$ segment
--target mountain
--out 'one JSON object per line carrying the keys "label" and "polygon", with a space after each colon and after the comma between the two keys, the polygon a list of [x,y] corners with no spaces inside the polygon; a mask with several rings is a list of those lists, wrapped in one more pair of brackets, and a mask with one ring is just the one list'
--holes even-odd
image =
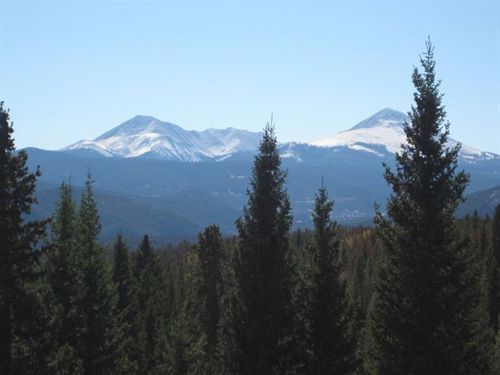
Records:
{"label": "mountain", "polygon": [[[350,129],[316,141],[308,143],[311,145],[319,147],[330,148],[346,147],[350,149],[359,151],[370,152],[378,156],[385,156],[387,153],[392,154],[400,150],[401,145],[406,143],[406,137],[403,128],[404,123],[408,120],[408,116],[403,113],[389,108],[385,108],[359,123]],[[459,156],[464,159],[471,161],[496,159],[499,156],[489,152],[484,152],[467,145],[462,145]],[[458,142],[450,137],[447,147],[454,147]]]}
{"label": "mountain", "polygon": [[[131,241],[137,241],[143,232],[148,231],[152,238],[163,243],[176,241],[181,238],[193,238],[204,226],[215,223],[220,225],[224,234],[231,235],[235,233],[235,222],[247,200],[246,192],[250,179],[253,160],[261,134],[232,129],[212,129],[201,132],[186,131],[177,126],[144,116],[138,116],[91,141],[83,141],[60,151],[47,151],[33,148],[27,149],[29,168],[34,169],[40,164],[42,174],[37,192],[40,202],[34,213],[40,217],[46,216],[53,210],[58,184],[69,179],[76,188],[83,187],[88,170],[92,173],[103,219],[103,238],[107,240],[120,231]],[[383,207],[390,191],[383,177],[383,163],[395,167],[394,152],[404,140],[403,125],[406,115],[386,108],[344,132],[310,143],[284,143],[280,148],[284,168],[288,169],[287,186],[293,210],[295,228],[312,226],[311,213],[315,194],[323,179],[335,203],[333,212],[336,220],[347,225],[370,224],[373,217],[373,208],[376,201]],[[459,169],[465,169],[472,177],[465,194],[471,194],[500,185],[500,156],[463,146],[459,159]]]}
{"label": "mountain", "polygon": [[[101,239],[107,242],[112,242],[118,233],[123,233],[132,246],[138,244],[145,233],[149,233],[156,242],[164,243],[177,242],[186,239],[196,239],[195,234],[200,230],[199,226],[167,207],[157,207],[154,201],[136,196],[123,194],[116,192],[109,192],[97,190],[95,196],[102,225]],[[56,208],[56,203],[59,197],[59,186],[38,181],[36,189],[36,195],[39,203],[33,205],[32,218],[37,219],[42,219],[50,217]],[[75,202],[79,202],[83,189],[77,186],[73,188],[73,197]]]}
{"label": "mountain", "polygon": [[500,204],[500,186],[492,187],[494,188],[478,191],[473,193],[467,196],[464,202],[458,207],[457,212],[457,216],[461,217],[467,214],[472,215],[476,211],[481,216],[490,215],[488,216],[493,216],[496,206]]}
{"label": "mountain", "polygon": [[112,129],[93,140],[82,140],[63,149],[63,151],[81,154],[87,153],[92,154],[96,153],[108,157],[116,157],[129,158],[138,157],[156,159],[187,161],[194,162],[209,159],[217,159],[226,157],[239,152],[255,151],[262,134],[233,128],[219,129],[208,129],[200,132],[196,131],[187,131],[172,123],[164,122],[149,116],[135,116],[135,117]]}

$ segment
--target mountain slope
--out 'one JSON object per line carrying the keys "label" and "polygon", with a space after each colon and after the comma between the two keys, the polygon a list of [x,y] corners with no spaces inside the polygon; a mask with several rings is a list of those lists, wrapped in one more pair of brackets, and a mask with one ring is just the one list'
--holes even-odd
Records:
{"label": "mountain slope", "polygon": [[[253,160],[261,134],[231,129],[210,129],[203,132],[191,132],[149,117],[139,116],[113,129],[92,141],[81,142],[62,151],[47,151],[27,148],[29,168],[33,170],[40,164],[42,172],[40,183],[53,189],[40,199],[40,212],[49,215],[57,194],[57,186],[70,178],[75,188],[84,186],[87,172],[91,171],[103,213],[103,237],[109,238],[120,231],[133,237],[145,232],[164,242],[168,239],[193,238],[204,226],[214,223],[220,225],[223,233],[230,235],[235,233],[234,223],[247,200],[246,191],[250,178]],[[315,194],[323,179],[335,203],[334,218],[344,224],[370,223],[373,217],[373,207],[376,202],[384,208],[386,199],[390,191],[383,177],[383,163],[395,167],[394,153],[404,139],[402,125],[406,118],[401,112],[385,109],[348,130],[311,144],[290,142],[280,146],[284,168],[288,170],[287,187],[291,200],[295,227],[311,227],[311,213]],[[459,169],[464,169],[472,177],[466,193],[470,194],[500,185],[500,157],[464,146],[459,158]],[[40,194],[45,194],[41,187]]]}
{"label": "mountain slope", "polygon": [[131,119],[105,133],[93,140],[83,140],[67,147],[62,151],[75,152],[89,151],[108,157],[132,158],[137,157],[170,160],[188,161],[192,162],[215,158],[222,158],[238,152],[256,151],[261,134],[232,128],[222,129],[209,129],[200,132],[194,131],[187,131],[174,124],[163,122],[150,116],[136,116]]}
{"label": "mountain slope", "polygon": [[[110,130],[93,140],[82,140],[63,149],[63,151],[77,155],[94,157],[145,158],[152,159],[196,162],[211,160],[218,161],[228,158],[239,159],[248,158],[257,151],[261,133],[230,128],[222,129],[209,129],[202,131],[187,131],[176,125],[147,116],[135,116],[135,117]],[[338,152],[346,149],[370,153],[378,157],[392,157],[406,140],[402,124],[409,118],[404,113],[386,108],[359,123],[350,129],[306,144],[310,151],[314,148],[321,148],[314,154]],[[463,160],[473,163],[479,160],[490,160],[500,157],[492,153],[485,152],[463,144],[459,156]],[[282,157],[301,160],[308,155],[300,155],[298,149],[305,150],[302,143],[291,142],[282,145]],[[458,142],[450,138],[449,147],[455,146]]]}
{"label": "mountain slope", "polygon": [[[403,128],[403,123],[409,119],[404,113],[393,110],[389,108],[385,108],[359,123],[350,129],[309,143],[313,146],[328,148],[345,147],[354,150],[368,152],[372,153],[378,156],[383,156],[388,153],[393,154],[399,151],[402,144],[406,143],[406,137]],[[492,153],[484,152],[469,146],[463,144],[459,156],[465,160],[472,161],[493,159],[499,156]],[[450,137],[448,147],[454,147],[458,142]]]}
{"label": "mountain slope", "polygon": [[489,189],[478,191],[466,196],[465,201],[458,207],[457,212],[457,216],[461,217],[467,214],[472,215],[476,211],[481,216],[489,215],[493,216],[496,206],[500,204],[500,185]]}

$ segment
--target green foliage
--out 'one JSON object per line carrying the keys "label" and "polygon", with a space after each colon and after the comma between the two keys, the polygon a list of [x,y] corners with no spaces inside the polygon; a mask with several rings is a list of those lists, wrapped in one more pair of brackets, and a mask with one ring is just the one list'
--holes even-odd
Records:
{"label": "green foliage", "polygon": [[137,350],[137,346],[134,340],[134,313],[137,309],[136,298],[135,280],[132,271],[132,266],[128,248],[121,235],[118,235],[113,247],[113,280],[117,295],[117,299],[114,314],[117,326],[117,341],[118,345],[117,352],[117,358],[115,372],[123,374],[133,374],[138,373],[138,364],[133,358]]}
{"label": "green foliage", "polygon": [[220,316],[220,296],[222,292],[221,259],[223,254],[222,237],[218,226],[210,225],[198,236],[198,246],[195,247],[190,280],[191,292],[187,298],[190,298],[188,315],[190,319],[189,323],[192,333],[191,354],[190,352],[191,361],[189,373],[196,374],[217,374],[217,362],[216,357],[217,333]]}
{"label": "green foliage", "polygon": [[165,284],[162,269],[158,255],[152,246],[146,234],[136,253],[134,261],[134,270],[137,286],[137,310],[134,311],[135,319],[134,327],[137,344],[137,356],[136,360],[140,370],[150,373],[160,373],[166,362],[165,356],[166,340],[165,312],[166,306]]}
{"label": "green foliage", "polygon": [[344,287],[339,279],[340,269],[340,256],[336,222],[332,222],[330,216],[333,206],[333,202],[328,200],[327,188],[321,187],[315,199],[315,208],[313,214],[314,230],[314,241],[305,247],[304,261],[301,268],[302,299],[301,304],[301,321],[305,326],[304,331],[303,350],[306,355],[303,371],[306,374],[347,374],[352,372],[352,348],[351,340],[348,335],[348,320],[346,314],[347,307],[344,292]]}
{"label": "green foliage", "polygon": [[397,167],[395,173],[386,167],[385,177],[393,190],[387,206],[388,218],[379,213],[377,219],[379,232],[384,244],[384,263],[379,271],[377,288],[368,313],[365,366],[369,374],[487,374],[488,353],[486,319],[480,282],[480,269],[476,257],[469,252],[457,232],[453,214],[462,197],[468,178],[463,172],[456,173],[458,147],[447,148],[449,124],[445,122],[445,112],[436,79],[432,45],[428,41],[426,54],[421,58],[423,74],[415,68],[413,75],[415,105],[410,114],[410,122],[404,127],[408,143],[396,157]]}
{"label": "green foliage", "polygon": [[236,275],[236,249],[237,245],[236,241],[226,241],[225,252],[221,266],[222,289],[220,299],[220,315],[217,333],[217,344],[216,348],[217,368],[217,373],[221,375],[228,375],[237,373],[240,360],[244,355],[240,350],[237,339],[241,322],[238,318],[243,316],[242,306],[239,297],[240,292]]}
{"label": "green foliage", "polygon": [[497,318],[500,314],[500,205],[496,205],[495,211],[492,223],[492,238],[491,255],[487,264],[489,266],[490,282],[489,311],[492,324],[494,331],[498,333],[499,331],[499,322]]}
{"label": "green foliage", "polygon": [[82,364],[85,374],[106,374],[112,371],[116,357],[116,323],[114,315],[115,291],[113,286],[109,264],[105,259],[103,247],[98,243],[98,237],[100,230],[100,224],[96,204],[93,195],[92,181],[89,174],[81,200],[78,215],[78,240],[82,253],[83,293],[81,311],[86,326],[81,339],[82,348]]}
{"label": "green foliage", "polygon": [[47,256],[45,275],[51,293],[47,296],[51,302],[50,336],[49,343],[52,358],[50,366],[51,371],[63,373],[73,371],[77,373],[81,367],[82,339],[86,328],[82,309],[84,296],[83,273],[83,263],[84,259],[80,245],[77,240],[77,215],[76,206],[72,198],[72,187],[62,182],[60,189],[60,196],[51,225],[51,248]]}
{"label": "green foliage", "polygon": [[238,360],[238,373],[244,374],[268,373],[287,373],[293,361],[293,344],[292,335],[294,327],[292,305],[292,266],[289,253],[288,234],[292,221],[288,196],[284,186],[286,174],[281,168],[281,162],[273,126],[268,124],[264,130],[264,134],[259,147],[259,153],[255,158],[249,192],[248,204],[244,209],[242,218],[237,221],[240,243],[236,274],[239,286],[239,296],[242,307],[238,320],[243,323],[237,333],[237,339],[241,356]]}
{"label": "green foliage", "polygon": [[40,252],[37,248],[37,244],[45,229],[45,222],[24,222],[25,217],[31,212],[31,207],[36,201],[34,195],[36,179],[41,174],[38,170],[34,173],[29,173],[26,165],[27,161],[27,154],[23,151],[16,152],[12,136],[13,130],[8,111],[3,108],[3,102],[0,102],[0,373],[9,375],[17,368],[23,368],[26,360],[22,353],[33,351],[30,328],[36,317],[37,299],[34,293],[33,283],[38,279],[38,264]]}
{"label": "green foliage", "polygon": [[292,215],[273,124],[267,124],[254,163],[247,204],[237,222],[238,237],[223,239],[216,224],[203,229],[195,246],[186,241],[156,251],[146,235],[135,253],[130,253],[123,238],[119,235],[109,257],[99,238],[101,227],[90,175],[77,210],[70,185],[62,183],[45,257],[38,243],[44,232],[44,222],[28,222],[38,172],[28,173],[26,152],[15,152],[9,115],[0,103],[0,374],[175,374],[179,375],[288,374],[426,374],[500,374],[500,205],[493,219],[473,215],[457,222],[453,217],[469,177],[456,171],[459,146],[448,148],[449,129],[436,76],[431,43],[421,60],[423,72],[414,69],[415,103],[405,128],[408,143],[396,157],[396,170],[386,167],[385,177],[392,189],[386,216],[377,212],[377,228],[342,228],[331,219],[333,204],[323,186],[316,195],[313,217],[314,229],[291,232]]}

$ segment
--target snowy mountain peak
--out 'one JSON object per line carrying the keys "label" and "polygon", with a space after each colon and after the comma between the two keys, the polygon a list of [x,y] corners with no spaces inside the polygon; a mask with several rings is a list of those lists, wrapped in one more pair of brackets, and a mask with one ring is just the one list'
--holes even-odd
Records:
{"label": "snowy mountain peak", "polygon": [[[406,143],[406,136],[403,129],[404,122],[408,120],[408,116],[401,112],[389,108],[385,108],[359,123],[350,129],[309,143],[309,145],[320,147],[337,148],[341,147],[353,150],[367,152],[380,156],[388,156],[397,152],[401,151],[401,146]],[[484,152],[466,145],[462,145],[460,153],[461,158],[470,162],[478,160],[494,159],[499,157],[492,153]],[[448,143],[448,147],[454,147],[458,142],[450,137]]]}
{"label": "snowy mountain peak", "polygon": [[225,157],[237,152],[256,151],[258,146],[261,134],[232,128],[222,129],[211,129],[203,131],[188,131],[172,123],[164,122],[149,116],[136,116],[131,119],[108,131],[93,140],[83,140],[65,148],[64,151],[83,152],[96,152],[107,157],[144,157],[158,159],[186,161],[200,161],[205,159]]}
{"label": "snowy mountain peak", "polygon": [[390,108],[385,108],[366,119],[357,124],[349,130],[365,129],[383,126],[389,127],[391,126],[402,127],[403,123],[408,119],[407,115],[401,112],[394,110]]}
{"label": "snowy mountain peak", "polygon": [[[135,157],[193,162],[205,160],[223,160],[236,153],[257,151],[262,133],[236,129],[231,127],[223,129],[210,128],[203,131],[186,130],[174,124],[162,121],[150,116],[137,116],[108,131],[93,140],[83,140],[65,148],[64,151],[82,154],[99,154],[103,156],[128,158]],[[378,157],[392,157],[394,153],[399,152],[406,141],[403,125],[407,118],[406,114],[389,108],[385,108],[359,123],[350,129],[306,144],[315,148],[327,148],[334,152],[346,149],[372,154]],[[484,152],[463,144],[460,153],[461,158],[472,163],[478,160],[495,159],[500,156],[490,153]],[[282,149],[282,157],[299,160],[303,157],[295,153],[295,146],[292,144]],[[450,148],[458,142],[450,138],[449,143]]]}
{"label": "snowy mountain peak", "polygon": [[148,133],[167,134],[171,131],[182,130],[180,127],[174,124],[163,122],[151,116],[138,115],[106,132],[93,141],[100,141],[115,136],[129,136],[141,133]]}

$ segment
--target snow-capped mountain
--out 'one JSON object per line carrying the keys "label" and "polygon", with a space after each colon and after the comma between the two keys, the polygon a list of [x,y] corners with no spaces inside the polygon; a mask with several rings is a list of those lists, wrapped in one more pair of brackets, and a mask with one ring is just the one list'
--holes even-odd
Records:
{"label": "snow-capped mountain", "polygon": [[96,152],[107,157],[113,157],[130,158],[137,157],[195,162],[207,159],[220,159],[239,152],[255,152],[262,134],[233,128],[219,129],[208,129],[200,132],[196,131],[187,131],[172,123],[164,122],[149,116],[136,116],[131,119],[105,133],[93,140],[83,140],[67,147],[62,151],[85,152]]}
{"label": "snow-capped mountain", "polygon": [[[232,128],[220,129],[209,129],[202,131],[188,131],[172,123],[164,122],[149,116],[136,116],[93,140],[83,140],[67,147],[63,151],[86,155],[97,154],[108,157],[131,158],[143,158],[195,162],[207,160],[223,160],[227,158],[248,158],[256,152],[261,137],[261,133]],[[406,142],[403,124],[408,119],[406,114],[387,107],[349,129],[312,142],[304,143],[289,142],[281,145],[281,153],[284,158],[300,162],[315,159],[328,159],[339,156],[339,152],[349,152],[349,158],[357,151],[362,155],[367,153],[376,158],[392,158],[394,153],[400,150],[401,145]],[[500,158],[495,154],[482,151],[466,145],[462,145],[459,157],[467,163]],[[448,146],[453,147],[458,142],[450,137]]]}
{"label": "snow-capped mountain", "polygon": [[[156,231],[157,238],[165,235],[178,239],[193,237],[207,225],[217,222],[225,234],[234,234],[234,224],[247,200],[246,191],[252,171],[252,163],[261,137],[259,133],[233,129],[210,129],[200,132],[184,130],[178,126],[145,116],[137,116],[91,141],[82,141],[68,147],[61,152],[29,149],[29,165],[33,170],[39,165],[43,172],[40,182],[47,186],[47,195],[39,194],[41,203],[52,202],[50,208],[45,208],[45,217],[49,215],[57,197],[57,185],[69,176],[75,187],[84,186],[87,172],[91,170],[96,182],[96,190],[100,195],[105,234],[112,237],[119,230],[139,237],[143,231]],[[335,201],[334,217],[342,223],[372,223],[374,202],[384,203],[390,190],[383,176],[383,162],[394,168],[395,163],[394,154],[405,140],[403,126],[406,114],[386,108],[348,130],[317,141],[308,143],[289,142],[279,146],[284,166],[288,171],[287,186],[293,209],[294,224],[298,227],[312,225],[311,216],[315,193],[323,180]],[[459,160],[459,170],[465,170],[470,176],[467,194],[500,186],[500,156],[463,145]],[[493,202],[499,196],[489,193],[487,202]],[[138,226],[136,218],[137,212],[141,213],[142,227]],[[473,209],[485,200],[475,199]],[[450,139],[451,146],[457,142]]]}
{"label": "snow-capped mountain", "polygon": [[[347,148],[352,150],[368,152],[382,157],[387,155],[387,153],[393,154],[400,150],[402,144],[406,143],[406,137],[403,128],[404,122],[408,120],[407,114],[387,108],[376,113],[370,117],[362,121],[347,131],[343,131],[328,137],[324,138],[308,143],[308,145],[326,148]],[[486,160],[493,159],[499,156],[495,154],[481,151],[473,147],[462,144],[460,152],[460,157],[467,161]],[[458,143],[455,139],[449,138],[448,147],[453,147]]]}

